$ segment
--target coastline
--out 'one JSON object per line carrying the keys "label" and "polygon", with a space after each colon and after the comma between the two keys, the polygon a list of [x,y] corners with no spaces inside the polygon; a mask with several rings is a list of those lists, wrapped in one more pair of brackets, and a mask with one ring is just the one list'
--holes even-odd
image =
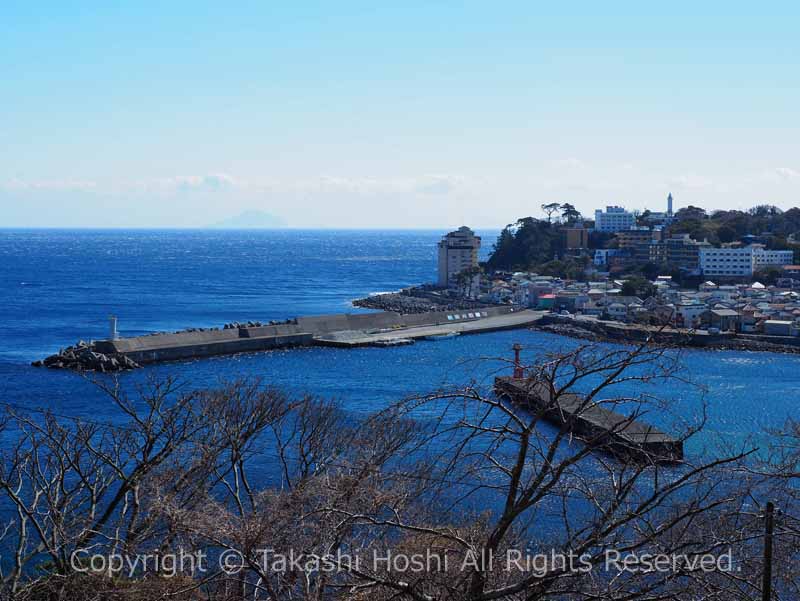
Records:
{"label": "coastline", "polygon": [[720,350],[753,351],[792,354],[800,354],[800,339],[795,345],[777,341],[765,340],[763,336],[722,333],[718,334],[708,334],[703,331],[683,330],[631,324],[583,318],[568,318],[556,315],[545,315],[531,329],[594,342],[605,342],[619,344],[629,344],[641,342],[650,339],[653,343],[685,347],[702,350]]}

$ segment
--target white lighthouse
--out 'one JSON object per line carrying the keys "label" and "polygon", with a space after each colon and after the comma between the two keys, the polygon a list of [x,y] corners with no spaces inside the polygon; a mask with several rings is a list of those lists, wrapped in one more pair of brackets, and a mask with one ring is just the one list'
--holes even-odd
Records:
{"label": "white lighthouse", "polygon": [[119,338],[117,330],[117,317],[113,315],[110,315],[109,318],[110,340],[116,340]]}

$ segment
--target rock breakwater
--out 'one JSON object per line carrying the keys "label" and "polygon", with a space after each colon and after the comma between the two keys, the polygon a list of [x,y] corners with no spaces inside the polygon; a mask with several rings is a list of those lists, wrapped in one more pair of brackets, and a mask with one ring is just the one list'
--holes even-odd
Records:
{"label": "rock breakwater", "polygon": [[80,341],[75,345],[67,347],[43,360],[32,362],[33,367],[47,367],[53,369],[70,369],[78,371],[95,371],[103,373],[135,369],[140,367],[135,361],[119,353],[110,354],[97,352],[93,344]]}
{"label": "rock breakwater", "polygon": [[435,298],[428,296],[417,296],[401,293],[386,293],[355,300],[351,303],[356,307],[388,311],[404,314],[417,314],[438,311],[472,310],[486,307],[486,304],[465,299],[456,299],[447,297]]}

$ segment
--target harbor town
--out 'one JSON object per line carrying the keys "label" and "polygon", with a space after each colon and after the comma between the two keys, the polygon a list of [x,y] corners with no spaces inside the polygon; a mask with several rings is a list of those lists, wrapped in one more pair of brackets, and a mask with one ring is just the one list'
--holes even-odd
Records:
{"label": "harbor town", "polygon": [[3,112],[0,154],[0,601],[800,601],[800,119],[800,3],[274,2],[44,2],[2,2]]}
{"label": "harbor town", "polygon": [[[795,259],[800,247],[794,240],[794,225],[800,226],[800,208],[784,212],[766,205],[747,212],[719,212],[709,215],[696,206],[673,211],[673,195],[668,195],[665,212],[629,212],[615,205],[595,212],[594,221],[585,220],[571,204],[541,205],[547,219],[524,218],[502,230],[487,261],[479,261],[482,238],[466,225],[444,235],[436,246],[437,281],[352,301],[353,305],[379,313],[302,316],[282,322],[229,323],[220,328],[198,328],[126,338],[117,335],[117,317],[112,317],[109,339],[70,346],[32,365],[83,370],[120,371],[148,363],[296,346],[393,346],[457,335],[534,326],[566,336],[620,342],[645,340],[701,347],[788,352],[800,352],[800,267]],[[756,235],[742,228],[761,227]]]}
{"label": "harbor town", "polygon": [[[738,234],[720,218],[694,206],[674,212],[671,193],[664,212],[629,212],[615,205],[596,211],[594,221],[585,220],[569,205],[542,205],[550,217],[546,220],[523,220],[503,231],[488,262],[479,263],[477,258],[482,239],[465,226],[444,236],[438,247],[438,285],[415,287],[357,303],[367,307],[424,310],[440,305],[456,308],[476,306],[507,305],[579,319],[574,323],[585,326],[588,322],[619,323],[631,326],[657,326],[713,336],[725,334],[725,343],[753,341],[789,345],[800,344],[800,268],[797,259],[800,244],[782,230],[788,220],[800,217],[798,208],[783,213],[772,207],[757,207],[748,213],[723,215],[729,222],[765,224],[768,230]],[[521,237],[526,228],[556,239],[537,256],[527,257],[513,268],[513,259],[496,268],[507,237]],[[557,222],[551,217],[554,211],[563,213]],[[540,267],[526,268],[525,262]],[[714,224],[715,216],[723,225]]]}

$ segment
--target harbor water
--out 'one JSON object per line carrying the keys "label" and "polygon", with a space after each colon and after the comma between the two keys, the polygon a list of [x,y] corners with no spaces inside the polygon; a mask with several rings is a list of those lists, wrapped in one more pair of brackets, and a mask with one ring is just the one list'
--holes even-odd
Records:
{"label": "harbor water", "polygon": [[[360,311],[349,304],[352,299],[434,279],[436,243],[442,231],[324,231],[320,230],[228,231],[0,230],[0,400],[17,406],[47,408],[59,414],[114,421],[121,417],[92,382],[74,372],[31,368],[29,363],[76,341],[107,338],[109,314],[116,315],[121,336],[194,327],[218,326],[230,321],[283,319],[300,315]],[[574,346],[578,341],[540,332],[517,330],[458,337],[397,347],[344,349],[313,347],[167,363],[121,374],[121,383],[132,387],[150,377],[173,375],[190,387],[213,386],[223,380],[254,377],[297,394],[307,393],[333,399],[355,419],[406,396],[474,382],[489,386],[494,375],[509,370],[498,358],[509,358],[512,343],[523,343],[525,360],[532,361],[540,353]],[[684,377],[701,386],[669,381],[656,383],[648,393],[668,400],[669,411],[648,418],[668,432],[677,419],[697,415],[702,402],[708,406],[706,431],[687,446],[687,454],[723,442],[763,439],[765,429],[780,426],[796,413],[797,391],[800,387],[800,355],[695,350],[683,353]],[[481,232],[484,254],[488,254],[497,232]]]}

